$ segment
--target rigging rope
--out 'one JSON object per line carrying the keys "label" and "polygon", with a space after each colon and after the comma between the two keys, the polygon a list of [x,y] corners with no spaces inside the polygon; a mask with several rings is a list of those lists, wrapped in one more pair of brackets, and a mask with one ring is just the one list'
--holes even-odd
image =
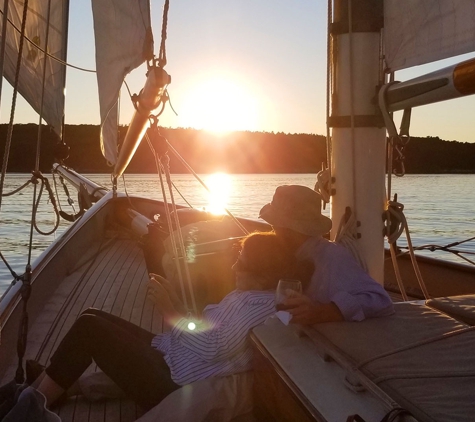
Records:
{"label": "rigging rope", "polygon": [[330,30],[331,27],[333,14],[332,9],[332,0],[328,0],[327,29],[327,64],[326,87],[326,143],[327,165],[326,170],[322,162],[322,170],[317,173],[317,180],[313,189],[321,195],[323,202],[323,209],[325,209],[328,202],[329,204],[332,191],[331,184],[332,180],[331,173],[331,163],[332,141],[330,131],[330,100],[333,89],[332,82],[332,68],[333,64],[332,45],[332,38]]}
{"label": "rigging rope", "polygon": [[347,207],[345,213],[342,218],[335,238],[335,242],[340,244],[346,247],[352,254],[361,267],[367,272],[368,270],[366,261],[362,258],[357,245],[357,241],[359,237],[359,234],[357,230],[358,223],[350,207]]}
{"label": "rigging rope", "polygon": [[[43,176],[38,172],[33,172],[32,176],[29,180],[19,187],[8,193],[3,193],[3,197],[11,196],[19,192],[31,184],[38,184],[40,180],[42,186],[38,198],[34,206],[33,219],[33,224],[35,228],[39,234],[48,235],[54,233],[57,229],[59,225],[59,220],[58,215],[60,215],[61,211],[58,211],[55,200],[54,195],[49,185],[48,179]],[[56,217],[56,222],[54,228],[49,232],[42,232],[38,227],[36,218],[37,216],[37,211],[42,194],[45,185],[49,195],[50,201],[53,205]],[[10,285],[14,285],[16,281],[21,280],[22,276],[18,276],[9,264],[6,258],[0,253],[0,257],[6,266],[9,270],[14,279]]]}
{"label": "rigging rope", "polygon": [[162,19],[161,42],[160,47],[158,61],[159,66],[163,68],[167,63],[166,50],[166,46],[165,44],[167,37],[168,11],[169,11],[169,0],[165,0]]}
{"label": "rigging rope", "polygon": [[[181,252],[183,258],[185,273],[193,309],[195,316],[197,313],[197,309],[192,285],[188,267],[187,253],[181,230],[176,206],[173,193],[174,184],[171,180],[167,148],[170,148],[175,155],[195,177],[209,193],[210,190],[188,164],[163,136],[158,133],[158,117],[163,113],[166,103],[169,99],[168,91],[165,90],[161,99],[162,106],[158,113],[149,116],[150,124],[151,128],[146,132],[145,137],[154,155],[165,207],[165,211],[167,222],[170,232],[170,240],[181,287],[185,307],[189,310],[184,283],[179,261],[179,252]],[[166,49],[167,29],[169,5],[169,0],[165,0],[162,21],[161,41],[158,59],[154,59],[153,63],[148,67],[155,66],[162,68],[167,64]],[[159,151],[156,151],[152,144],[148,132],[150,131],[160,142]],[[248,232],[242,224],[226,208],[226,212],[242,230],[246,235]],[[135,108],[137,95],[132,95],[126,82],[125,84]],[[171,211],[169,206],[165,187],[164,176],[168,187],[168,192],[171,202]],[[176,230],[173,230],[172,212]]]}
{"label": "rigging rope", "polygon": [[29,184],[33,183],[32,179],[29,179],[29,180],[19,187],[8,193],[2,193],[2,197],[6,197],[11,196],[19,192],[23,189],[27,187]]}
{"label": "rigging rope", "polygon": [[[96,70],[83,68],[69,63],[61,59],[56,57],[50,53],[46,51],[28,37],[28,36],[24,35],[24,39],[28,42],[31,49],[35,49],[47,56],[51,59],[65,66],[69,67],[85,72],[96,73]],[[21,31],[8,17],[7,19],[9,25],[21,35]],[[0,14],[3,15],[3,11],[0,11]]]}
{"label": "rigging rope", "polygon": [[22,22],[18,52],[13,89],[12,102],[5,147],[1,174],[0,179],[0,210],[1,208],[3,193],[3,189],[7,168],[11,146],[13,129],[13,125],[16,107],[16,103],[18,92],[18,87],[21,65],[24,42],[24,37],[28,7],[28,0],[25,0],[24,5],[22,18]]}
{"label": "rigging rope", "polygon": [[348,0],[348,21],[349,29],[348,33],[349,45],[349,74],[350,76],[349,81],[350,111],[351,137],[352,159],[352,170],[353,178],[352,176],[353,187],[352,185],[353,193],[353,213],[357,220],[358,212],[356,207],[357,201],[356,194],[357,190],[356,183],[357,178],[356,171],[356,154],[355,131],[354,95],[354,91],[355,83],[353,73],[354,56],[353,39],[353,31],[352,24],[353,26],[352,11],[352,0]]}
{"label": "rigging rope", "polygon": [[[47,178],[43,176],[40,172],[33,172],[34,177],[40,180],[41,185],[38,197],[33,206],[32,220],[32,224],[38,233],[47,236],[53,234],[57,229],[59,225],[60,220],[59,216],[60,216],[53,190],[52,189]],[[55,221],[53,229],[47,232],[42,231],[38,226],[37,221],[37,216],[38,208],[44,187],[48,193],[49,199],[53,207],[55,215]]]}
{"label": "rigging rope", "polygon": [[[333,0],[328,0],[327,31],[327,64],[326,87],[326,133],[327,155],[327,168],[330,174],[330,180],[331,178],[331,160],[332,142],[330,132],[329,117],[330,119],[330,102],[331,94],[333,91],[333,73],[333,56],[332,45],[333,39],[330,30],[332,22],[333,15],[332,8]],[[329,200],[325,201],[329,203]]]}
{"label": "rigging rope", "polygon": [[[475,237],[473,237],[460,241],[451,243],[444,246],[437,245],[431,244],[414,247],[413,248],[414,251],[423,250],[427,250],[432,252],[437,251],[442,251],[451,253],[464,260],[470,264],[475,266],[475,261],[468,258],[462,255],[463,254],[471,255],[475,255],[475,252],[453,249],[452,248],[453,246],[457,246],[466,242],[470,241],[475,240]],[[404,255],[410,252],[408,250],[407,252],[401,253],[398,255]],[[408,247],[401,247],[400,245],[399,249],[408,249]]]}
{"label": "rigging rope", "polygon": [[[405,136],[409,139],[410,110],[405,110],[401,126],[401,133],[398,134],[393,118],[387,107],[386,96],[387,91],[391,85],[396,82],[393,81],[381,87],[378,96],[379,105],[389,137],[388,160],[387,164],[388,168],[387,209],[385,215],[385,225],[391,256],[398,286],[405,301],[407,297],[400,272],[398,267],[396,241],[404,231],[405,232],[412,264],[419,285],[423,294],[426,299],[431,298],[426,287],[416,259],[406,218],[403,212],[404,207],[402,203],[397,202],[397,194],[391,201],[391,182],[392,174],[399,176],[404,176],[404,169],[402,149],[397,149],[395,144],[404,145],[400,137]],[[401,171],[394,171],[393,166],[393,158],[394,148],[398,154],[396,159],[402,164]]]}
{"label": "rigging rope", "polygon": [[21,280],[21,277],[17,275],[17,274],[9,264],[1,252],[0,253],[0,257],[10,272],[14,279],[12,283],[12,285],[16,284],[17,281]]}
{"label": "rigging rope", "polygon": [[[4,155],[0,184],[0,210],[1,205],[3,189],[11,146],[13,130],[13,125],[15,113],[17,96],[23,49],[28,7],[28,0],[25,0],[23,6],[22,23],[14,81],[11,110]],[[23,304],[18,336],[17,346],[18,364],[14,380],[18,383],[22,383],[24,379],[23,358],[26,350],[26,346],[28,329],[28,318],[27,305],[31,290],[31,267],[28,260],[25,273],[22,279],[21,294]]]}
{"label": "rigging rope", "polygon": [[[209,193],[211,192],[207,185],[203,181],[199,176],[179,153],[170,143],[167,139],[166,141],[168,146],[174,154],[187,169],[187,170],[191,172],[196,179],[205,189]],[[235,223],[242,231],[246,236],[249,232],[239,221],[232,213],[231,211],[224,207],[224,210],[228,216],[232,218]]]}
{"label": "rigging rope", "polygon": [[[172,253],[176,268],[182,296],[183,303],[188,312],[191,312],[188,303],[183,276],[180,263],[180,252],[182,257],[193,309],[193,314],[197,316],[197,308],[190,276],[186,251],[181,231],[175,202],[174,202],[171,184],[168,184],[169,192],[172,201],[171,210],[168,204],[167,195],[163,178],[164,173],[167,181],[171,180],[169,174],[169,158],[165,148],[164,138],[159,133],[157,126],[157,120],[154,120],[154,123],[150,131],[154,138],[154,142],[160,142],[160,150],[157,152],[152,143],[148,131],[145,136],[149,146],[153,152],[159,177],[163,200],[165,207],[165,214],[170,233],[169,238],[171,243]],[[176,230],[173,229],[173,224],[171,216],[172,212],[174,213]],[[178,240],[175,236],[176,232],[178,235]],[[177,239],[179,244],[177,246]]]}

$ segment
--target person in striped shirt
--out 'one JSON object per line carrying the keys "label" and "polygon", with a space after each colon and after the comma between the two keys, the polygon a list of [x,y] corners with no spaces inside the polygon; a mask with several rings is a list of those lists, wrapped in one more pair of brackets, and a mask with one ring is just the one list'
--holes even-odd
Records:
{"label": "person in striped shirt", "polygon": [[120,318],[96,309],[88,309],[82,313],[65,336],[52,357],[50,364],[32,385],[45,395],[48,406],[68,390],[93,361],[131,398],[146,409],[152,408],[169,394],[184,385],[199,380],[211,377],[221,377],[250,370],[252,353],[249,341],[249,333],[252,328],[263,323],[267,318],[275,313],[275,289],[280,278],[288,277],[309,279],[313,269],[297,264],[295,258],[287,252],[273,232],[252,234],[243,239],[240,254],[233,268],[235,272],[236,289],[227,295],[219,304],[209,305],[203,311],[201,321],[195,321],[193,326],[181,310],[180,302],[170,282],[158,275],[150,274],[148,294],[172,328],[169,332],[156,335]]}

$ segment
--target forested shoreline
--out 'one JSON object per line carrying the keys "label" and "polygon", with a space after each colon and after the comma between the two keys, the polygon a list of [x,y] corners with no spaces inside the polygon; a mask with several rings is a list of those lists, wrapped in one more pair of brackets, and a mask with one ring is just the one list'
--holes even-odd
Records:
{"label": "forested shoreline", "polygon": [[[161,128],[160,132],[198,174],[220,171],[232,173],[317,173],[326,161],[326,144],[324,136],[309,134],[293,134],[258,132],[234,132],[223,135],[219,135],[195,129],[180,129]],[[442,140],[437,137],[418,138],[414,136],[407,145],[404,152],[406,173],[417,174],[461,173],[475,173],[475,143],[466,143]],[[63,163],[81,173],[111,173],[101,153],[99,142],[99,125],[66,125],[64,139],[70,150],[68,159]],[[37,144],[38,124],[19,124],[14,127],[7,169],[8,172],[30,172],[35,166]],[[58,137],[45,125],[41,131],[41,148],[40,171],[47,173],[55,161],[55,154]],[[142,142],[128,168],[126,173],[155,173],[155,161],[147,142]],[[187,173],[185,166],[169,151],[171,173]],[[4,162],[7,125],[3,123],[0,127],[0,154]],[[127,127],[120,127],[120,139],[124,137]]]}

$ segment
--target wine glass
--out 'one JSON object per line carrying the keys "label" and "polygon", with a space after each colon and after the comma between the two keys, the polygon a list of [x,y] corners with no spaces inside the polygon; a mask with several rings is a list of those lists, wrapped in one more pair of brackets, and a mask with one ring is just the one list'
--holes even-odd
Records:
{"label": "wine glass", "polygon": [[276,290],[276,294],[275,301],[276,305],[280,304],[285,301],[286,298],[292,296],[292,292],[296,292],[300,294],[302,293],[302,285],[301,281],[294,279],[280,279]]}

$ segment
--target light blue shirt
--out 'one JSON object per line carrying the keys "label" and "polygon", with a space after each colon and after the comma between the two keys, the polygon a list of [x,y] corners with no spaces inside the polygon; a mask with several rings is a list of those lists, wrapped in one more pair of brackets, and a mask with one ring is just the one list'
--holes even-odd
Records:
{"label": "light blue shirt", "polygon": [[297,260],[308,260],[313,262],[315,269],[305,294],[317,303],[335,303],[343,315],[346,321],[360,321],[366,318],[391,315],[394,311],[392,302],[385,289],[366,273],[360,266],[348,250],[343,246],[320,237],[311,237],[296,252]]}

